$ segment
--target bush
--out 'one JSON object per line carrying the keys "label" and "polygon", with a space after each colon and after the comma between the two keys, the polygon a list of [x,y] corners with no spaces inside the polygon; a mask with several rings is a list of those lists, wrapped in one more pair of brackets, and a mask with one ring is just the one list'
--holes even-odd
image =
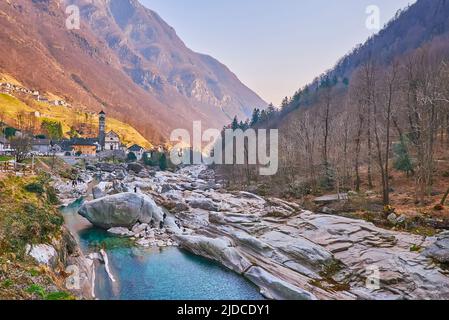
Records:
{"label": "bush", "polygon": [[405,172],[408,175],[414,171],[414,165],[409,154],[408,149],[408,141],[407,137],[403,136],[400,141],[400,142],[394,145],[393,150],[395,155],[394,164],[394,168],[399,171]]}
{"label": "bush", "polygon": [[46,191],[47,199],[49,203],[55,205],[59,205],[60,203],[60,202],[55,189],[52,187],[47,187]]}
{"label": "bush", "polygon": [[31,183],[25,186],[25,190],[28,192],[33,193],[40,195],[41,195],[45,192],[44,187],[40,182],[33,182],[35,183]]}
{"label": "bush", "polygon": [[162,153],[159,160],[159,164],[160,170],[165,171],[167,168],[167,159],[165,154],[163,153]]}
{"label": "bush", "polygon": [[129,152],[131,153],[128,153],[127,157],[127,161],[130,162],[135,162],[137,161],[137,157],[134,152]]}
{"label": "bush", "polygon": [[42,208],[30,203],[25,203],[22,207],[16,209],[5,217],[1,227],[10,236],[7,238],[2,238],[0,244],[0,251],[7,252],[13,252],[23,254],[26,244],[31,244],[44,243],[48,241],[59,231],[65,221],[62,216],[58,211],[51,208]]}
{"label": "bush", "polygon": [[299,198],[312,194],[313,189],[311,183],[310,183],[306,181],[304,182],[296,182],[289,184],[288,189],[288,194],[296,198]]}

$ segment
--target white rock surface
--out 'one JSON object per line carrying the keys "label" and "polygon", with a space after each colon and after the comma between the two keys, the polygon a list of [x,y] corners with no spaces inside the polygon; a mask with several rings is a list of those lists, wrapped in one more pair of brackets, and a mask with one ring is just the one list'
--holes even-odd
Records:
{"label": "white rock surface", "polygon": [[27,254],[35,259],[37,263],[48,266],[53,268],[57,266],[58,260],[58,256],[57,252],[54,247],[46,244],[40,244],[38,245],[27,245],[26,248],[26,252]]}

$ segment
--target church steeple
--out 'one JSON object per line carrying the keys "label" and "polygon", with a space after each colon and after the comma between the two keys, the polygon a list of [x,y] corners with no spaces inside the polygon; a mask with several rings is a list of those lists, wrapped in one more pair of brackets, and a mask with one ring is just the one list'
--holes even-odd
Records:
{"label": "church steeple", "polygon": [[106,115],[104,111],[101,111],[99,114],[99,128],[98,139],[102,150],[104,150],[105,143],[105,139],[106,121]]}

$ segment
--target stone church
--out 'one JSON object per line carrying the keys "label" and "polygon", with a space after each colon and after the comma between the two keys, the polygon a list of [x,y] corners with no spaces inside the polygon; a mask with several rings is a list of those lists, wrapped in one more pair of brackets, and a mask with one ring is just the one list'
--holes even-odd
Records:
{"label": "stone church", "polygon": [[121,143],[119,135],[113,131],[110,131],[106,133],[106,115],[104,111],[101,111],[99,115],[99,131],[98,138],[101,150],[104,151],[116,151],[120,150],[121,146]]}

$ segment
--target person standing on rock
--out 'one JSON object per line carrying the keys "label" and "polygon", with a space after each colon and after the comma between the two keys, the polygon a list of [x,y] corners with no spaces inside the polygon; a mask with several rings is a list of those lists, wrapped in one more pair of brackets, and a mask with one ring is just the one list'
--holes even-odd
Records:
{"label": "person standing on rock", "polygon": [[134,193],[137,193],[137,187],[134,187]]}

